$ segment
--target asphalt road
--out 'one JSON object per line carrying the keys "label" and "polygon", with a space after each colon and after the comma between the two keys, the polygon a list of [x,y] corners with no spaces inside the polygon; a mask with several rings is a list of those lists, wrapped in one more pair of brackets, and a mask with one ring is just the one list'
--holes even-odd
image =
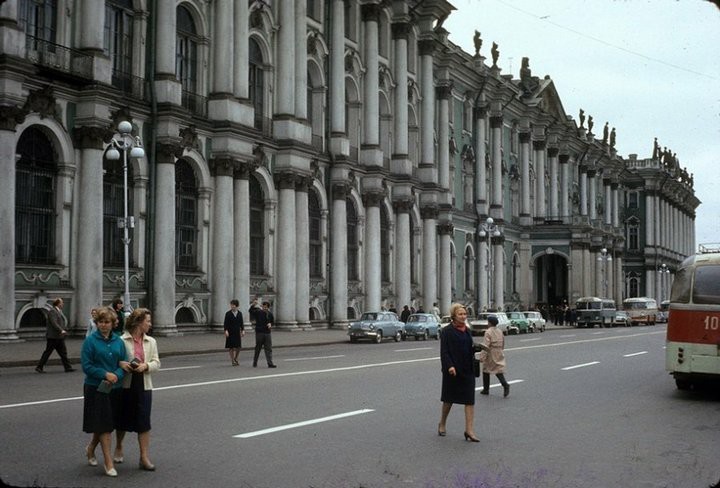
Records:
{"label": "asphalt road", "polygon": [[447,437],[436,436],[440,405],[439,343],[434,341],[345,344],[276,350],[278,369],[250,368],[247,354],[241,357],[241,367],[232,368],[224,353],[164,358],[162,371],[155,375],[151,458],[159,469],[153,473],[138,471],[134,434],[126,440],[125,463],[117,466],[119,477],[111,480],[85,463],[84,447],[90,437],[82,432],[82,374],[34,374],[31,368],[14,368],[0,376],[0,478],[15,486],[82,487],[198,487],[202,486],[352,488],[410,486],[433,487],[704,487],[720,479],[720,395],[717,391],[679,392],[664,369],[664,326],[611,329],[574,329],[510,337],[507,344],[508,378],[512,382],[510,398],[502,399],[500,388],[492,387],[490,397],[477,396],[475,429],[482,441],[478,444],[464,442],[462,408],[456,406],[450,414]]}

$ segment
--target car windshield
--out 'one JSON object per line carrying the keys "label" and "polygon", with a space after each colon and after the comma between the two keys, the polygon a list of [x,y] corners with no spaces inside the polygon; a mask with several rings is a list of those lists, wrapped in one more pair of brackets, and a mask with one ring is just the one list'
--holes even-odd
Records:
{"label": "car windshield", "polygon": [[365,313],[361,316],[361,320],[377,320],[377,313]]}
{"label": "car windshield", "polygon": [[410,318],[409,316],[408,322],[425,322],[427,321],[427,317],[425,316],[411,316]]}

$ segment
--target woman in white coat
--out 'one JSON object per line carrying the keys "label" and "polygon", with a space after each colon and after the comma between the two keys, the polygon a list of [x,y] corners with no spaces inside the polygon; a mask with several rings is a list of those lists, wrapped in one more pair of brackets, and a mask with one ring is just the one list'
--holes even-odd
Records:
{"label": "woman in white coat", "polygon": [[129,361],[121,362],[121,366],[127,373],[123,380],[123,387],[120,417],[117,428],[117,444],[115,452],[116,462],[123,459],[123,441],[125,431],[137,432],[140,453],[139,468],[148,471],[155,471],[155,466],[149,459],[150,425],[152,402],[152,380],[151,373],[158,371],[160,367],[160,363],[157,346],[155,339],[148,335],[151,325],[151,312],[145,308],[138,308],[133,311],[126,321],[125,326],[125,331],[122,336]]}
{"label": "woman in white coat", "polygon": [[480,354],[480,359],[483,365],[482,371],[483,387],[480,393],[484,395],[489,395],[490,375],[494,373],[504,388],[504,397],[509,396],[510,387],[504,376],[506,365],[504,353],[504,336],[502,331],[497,328],[498,320],[496,316],[490,315],[488,318],[488,327],[484,333],[483,350]]}

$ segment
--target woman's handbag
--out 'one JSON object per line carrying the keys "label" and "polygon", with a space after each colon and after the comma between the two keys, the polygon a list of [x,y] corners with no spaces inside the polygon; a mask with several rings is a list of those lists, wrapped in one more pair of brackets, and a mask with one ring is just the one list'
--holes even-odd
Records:
{"label": "woman's handbag", "polygon": [[480,360],[476,358],[473,358],[473,364],[474,376],[476,377],[480,377]]}

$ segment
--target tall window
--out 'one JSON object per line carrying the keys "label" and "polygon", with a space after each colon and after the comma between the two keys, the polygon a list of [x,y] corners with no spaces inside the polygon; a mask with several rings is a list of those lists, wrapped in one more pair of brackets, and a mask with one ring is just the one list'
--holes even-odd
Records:
{"label": "tall window", "polygon": [[194,21],[187,8],[178,5],[177,10],[177,31],[176,54],[176,77],[181,82],[183,90],[190,93],[197,93],[198,87],[197,73],[199,36],[197,34]]}
{"label": "tall window", "polygon": [[[124,218],[124,182],[123,163],[122,158],[116,161],[104,160],[103,192],[103,264],[110,267],[124,265],[124,245],[122,241],[124,234],[122,228],[118,227],[119,220]],[[132,167],[128,164],[128,215],[133,215],[132,186],[133,181],[132,174]],[[133,264],[132,247],[130,247],[129,259]]]}
{"label": "tall window", "polygon": [[250,214],[250,273],[253,275],[264,275],[264,197],[261,186],[257,179],[252,175],[249,180]]}
{"label": "tall window", "polygon": [[464,262],[464,271],[465,269],[464,277],[465,281],[464,288],[467,292],[474,289],[474,257],[472,253],[471,248],[468,246],[465,251]]}
{"label": "tall window", "polygon": [[119,79],[113,79],[114,84],[121,81],[119,75],[128,75],[132,73],[132,48],[133,26],[133,11],[132,0],[107,0],[105,10],[104,43],[104,51],[111,59],[113,70],[113,75]]}
{"label": "tall window", "polygon": [[637,223],[633,222],[628,224],[628,250],[639,250],[639,229]]}
{"label": "tall window", "polygon": [[[20,25],[22,26],[26,34],[38,39],[55,43],[56,39],[57,11],[57,0],[19,0],[18,9]],[[37,45],[33,47],[37,50]]]}
{"label": "tall window", "polygon": [[628,207],[632,209],[636,209],[639,207],[638,202],[638,192],[634,191],[628,193]]}
{"label": "tall window", "polygon": [[344,18],[345,34],[346,38],[353,40],[357,39],[355,25],[356,27],[356,14],[355,16],[356,7],[353,1],[349,0],[349,1],[344,2]]}
{"label": "tall window", "polygon": [[193,271],[197,269],[198,209],[198,189],[195,174],[191,166],[187,161],[181,159],[175,164],[176,192],[176,266],[177,270]]}
{"label": "tall window", "polygon": [[306,0],[306,11],[308,16],[318,21],[322,19],[321,12],[321,0]]}
{"label": "tall window", "polygon": [[354,205],[350,199],[346,199],[346,206],[347,232],[347,262],[348,280],[353,281],[359,281],[358,266],[358,255],[359,251],[358,240],[358,216]]}
{"label": "tall window", "polygon": [[322,278],[322,249],[321,220],[321,211],[319,202],[316,193],[311,190],[308,194],[309,224],[309,257],[310,277],[317,278]]}
{"label": "tall window", "polygon": [[265,114],[264,105],[264,77],[263,64],[264,64],[262,52],[259,45],[256,40],[251,38],[249,41],[249,97],[254,109],[255,117],[255,129],[263,129],[262,125]]}
{"label": "tall window", "polygon": [[16,230],[15,238],[16,262],[24,264],[54,264],[55,190],[55,180],[57,169],[52,145],[46,135],[38,128],[30,127],[24,131],[18,142],[17,151],[20,157],[16,167],[15,226]]}
{"label": "tall window", "polygon": [[633,277],[629,279],[629,284],[628,297],[638,297],[639,295],[639,278],[635,277]]}
{"label": "tall window", "polygon": [[391,278],[390,265],[391,265],[390,254],[390,222],[385,207],[381,205],[380,210],[380,214],[381,220],[380,224],[381,260],[381,280],[385,282],[389,282]]}

